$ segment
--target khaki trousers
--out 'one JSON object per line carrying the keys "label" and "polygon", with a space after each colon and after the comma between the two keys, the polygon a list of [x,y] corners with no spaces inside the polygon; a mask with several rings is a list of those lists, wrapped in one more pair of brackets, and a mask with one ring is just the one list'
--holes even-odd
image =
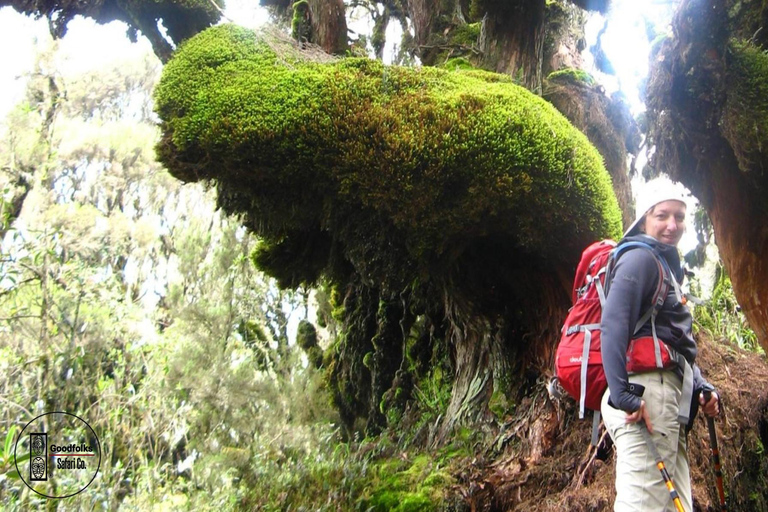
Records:
{"label": "khaki trousers", "polygon": [[[626,413],[608,405],[608,390],[601,403],[601,412],[607,429],[614,443],[617,455],[616,476],[616,500],[614,506],[615,512],[675,512],[675,508],[660,472],[642,434],[640,423],[630,424],[625,423]],[[674,372],[666,370],[631,375],[628,381],[645,386],[644,398],[654,431],[652,437],[662,457],[686,512],[692,511],[692,497],[689,467],[686,447],[685,426],[677,422],[682,385],[681,380]]]}

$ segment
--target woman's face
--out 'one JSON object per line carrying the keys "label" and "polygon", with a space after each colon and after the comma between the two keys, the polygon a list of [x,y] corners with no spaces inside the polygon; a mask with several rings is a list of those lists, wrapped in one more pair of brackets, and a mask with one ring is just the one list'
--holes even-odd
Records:
{"label": "woman's face", "polygon": [[685,224],[686,208],[685,204],[679,201],[670,200],[659,203],[646,214],[645,218],[643,231],[648,235],[658,240],[663,243],[670,245],[677,246],[685,231]]}

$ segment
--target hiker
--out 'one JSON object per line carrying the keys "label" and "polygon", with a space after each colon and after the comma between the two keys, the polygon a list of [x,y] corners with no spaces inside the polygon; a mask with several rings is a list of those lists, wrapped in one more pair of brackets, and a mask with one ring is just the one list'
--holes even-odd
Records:
{"label": "hiker", "polygon": [[[650,320],[640,326],[639,321],[648,308],[659,282],[660,262],[648,249],[632,249],[625,252],[616,261],[601,318],[602,360],[608,386],[601,403],[601,413],[617,452],[615,512],[676,510],[641,429],[647,428],[663,459],[686,511],[692,511],[692,496],[686,442],[686,425],[679,423],[695,413],[694,399],[709,418],[719,415],[719,398],[713,387],[704,380],[696,363],[697,346],[692,334],[692,317],[676,283],[672,282],[664,302],[655,317],[655,326]],[[684,195],[669,184],[661,187],[658,182],[650,185],[650,197],[638,205],[638,217],[625,233],[621,242],[642,241],[654,248],[668,265],[677,283],[683,280],[683,272],[677,246],[685,230],[686,206]],[[659,369],[654,339],[662,340],[661,352],[675,360]],[[651,364],[644,367],[632,358],[645,351],[651,354]],[[702,393],[711,390],[711,398],[706,404]],[[686,401],[686,377],[690,398]],[[637,391],[644,388],[641,399]]]}

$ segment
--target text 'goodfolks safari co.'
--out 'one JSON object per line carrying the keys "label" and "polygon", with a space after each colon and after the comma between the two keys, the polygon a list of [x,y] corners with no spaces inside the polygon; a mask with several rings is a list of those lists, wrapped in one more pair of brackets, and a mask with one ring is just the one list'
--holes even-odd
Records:
{"label": "text 'goodfolks safari co.'", "polygon": [[83,443],[77,444],[71,443],[64,446],[59,446],[53,443],[50,447],[50,456],[56,458],[56,469],[87,469],[88,465],[88,460],[83,457],[91,457],[95,456],[95,451],[90,445]]}

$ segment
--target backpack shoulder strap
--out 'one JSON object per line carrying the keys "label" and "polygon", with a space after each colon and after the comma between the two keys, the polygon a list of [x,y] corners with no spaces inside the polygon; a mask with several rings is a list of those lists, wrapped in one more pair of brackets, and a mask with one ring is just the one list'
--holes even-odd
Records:
{"label": "backpack shoulder strap", "polygon": [[638,241],[631,241],[619,244],[613,252],[607,268],[607,274],[605,282],[605,294],[609,292],[610,283],[615,265],[621,255],[627,251],[637,248],[648,250],[652,254],[657,265],[659,279],[650,306],[637,322],[632,334],[636,334],[650,319],[652,322],[653,335],[656,339],[655,328],[655,316],[663,305],[671,285],[674,283],[676,293],[679,287],[665,259],[651,245]]}

